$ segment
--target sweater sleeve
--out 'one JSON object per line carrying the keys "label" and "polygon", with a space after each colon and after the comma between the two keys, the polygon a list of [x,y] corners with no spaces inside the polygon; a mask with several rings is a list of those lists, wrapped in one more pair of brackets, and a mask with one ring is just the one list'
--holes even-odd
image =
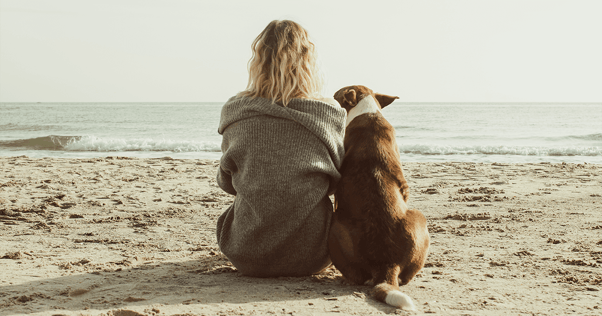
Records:
{"label": "sweater sleeve", "polygon": [[232,159],[228,152],[229,144],[228,138],[225,135],[222,140],[222,157],[221,157],[216,180],[218,184],[225,192],[233,195],[237,194],[232,182],[232,173],[237,171],[236,165]]}
{"label": "sweater sleeve", "polygon": [[220,187],[226,192],[233,195],[236,195],[237,193],[232,184],[232,178],[229,172],[224,170],[220,164],[217,176],[217,182]]}

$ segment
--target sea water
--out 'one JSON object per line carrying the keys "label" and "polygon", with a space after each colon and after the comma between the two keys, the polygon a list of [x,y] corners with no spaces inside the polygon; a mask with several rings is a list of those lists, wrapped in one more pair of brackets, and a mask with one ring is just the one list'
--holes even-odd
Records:
{"label": "sea water", "polygon": [[[547,162],[602,163],[602,103],[575,104],[541,103],[406,103],[396,102],[383,109],[383,114],[395,129],[402,161],[527,162]],[[222,103],[0,103],[0,156],[59,157],[73,158],[115,156],[193,158],[220,159],[221,137],[217,132]]]}

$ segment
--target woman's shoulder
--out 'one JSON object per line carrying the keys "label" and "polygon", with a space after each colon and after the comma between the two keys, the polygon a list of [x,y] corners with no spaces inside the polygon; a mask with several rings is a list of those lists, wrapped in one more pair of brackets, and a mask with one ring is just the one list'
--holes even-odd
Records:
{"label": "woman's shoulder", "polygon": [[334,98],[330,97],[318,97],[320,98],[316,98],[315,100],[323,102],[336,107],[339,107],[340,105]]}
{"label": "woman's shoulder", "polygon": [[239,93],[237,94],[232,96],[227,100],[226,104],[238,101],[245,100],[249,98],[241,93]]}
{"label": "woman's shoulder", "polygon": [[294,99],[290,102],[288,107],[310,115],[319,116],[325,116],[334,118],[338,118],[344,120],[346,113],[345,109],[341,107],[335,99],[327,97],[318,96],[318,97],[307,98],[299,99]]}
{"label": "woman's shoulder", "polygon": [[297,108],[305,108],[312,109],[321,108],[323,112],[323,110],[338,112],[341,111],[345,111],[335,99],[328,97],[316,96],[318,97],[302,98],[298,98],[292,99],[286,107]]}

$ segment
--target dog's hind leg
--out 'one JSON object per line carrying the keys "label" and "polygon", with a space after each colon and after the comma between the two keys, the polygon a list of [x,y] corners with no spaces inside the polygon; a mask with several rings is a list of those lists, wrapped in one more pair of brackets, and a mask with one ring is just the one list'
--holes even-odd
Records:
{"label": "dog's hind leg", "polygon": [[344,225],[334,219],[329,236],[328,243],[331,260],[335,266],[343,275],[348,280],[357,284],[363,284],[370,279],[372,276],[369,272],[364,270],[356,257],[351,237],[348,230]]}
{"label": "dog's hind leg", "polygon": [[430,241],[425,217],[420,211],[413,209],[407,211],[406,216],[411,224],[406,227],[406,231],[412,231],[413,233],[414,246],[411,252],[411,256],[407,260],[405,265],[401,267],[401,271],[399,277],[401,280],[401,284],[404,285],[411,281],[414,277],[424,266],[428,252]]}
{"label": "dog's hind leg", "polygon": [[398,265],[388,265],[375,268],[373,271],[375,285],[372,291],[372,293],[376,300],[383,302],[396,307],[408,310],[416,310],[415,305],[410,297],[400,291],[398,280],[399,274],[401,270]]}
{"label": "dog's hind leg", "polygon": [[409,283],[414,277],[422,268],[422,265],[411,263],[410,263],[402,270],[399,276],[399,280],[401,285],[405,285]]}

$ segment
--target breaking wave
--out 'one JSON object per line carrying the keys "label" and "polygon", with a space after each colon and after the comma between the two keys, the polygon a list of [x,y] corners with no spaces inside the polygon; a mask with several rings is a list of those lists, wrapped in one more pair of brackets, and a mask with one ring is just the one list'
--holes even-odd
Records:
{"label": "breaking wave", "polygon": [[161,151],[184,152],[220,152],[220,144],[207,141],[200,141],[142,138],[114,138],[90,136],[58,136],[52,135],[44,137],[11,141],[0,141],[0,147],[8,147],[25,149],[42,150],[75,151],[88,151],[107,152],[118,151],[122,152],[127,151]]}
{"label": "breaking wave", "polygon": [[[76,152],[80,151],[103,152],[118,152],[143,151],[152,152],[159,151],[182,152],[221,152],[221,145],[220,141],[203,141],[156,138],[119,138],[88,136],[60,136],[52,135],[48,136],[28,139],[5,141],[0,141],[0,148],[38,150],[47,150]],[[447,146],[428,144],[400,144],[399,148],[401,153],[410,154],[427,155],[504,155],[527,156],[602,156],[602,146],[568,146],[564,147],[558,146],[551,147],[517,146],[451,145]],[[592,138],[596,135],[587,135]]]}
{"label": "breaking wave", "polygon": [[505,146],[482,146],[478,145],[466,146],[454,146],[424,145],[415,144],[413,145],[403,145],[399,147],[401,153],[427,155],[506,155],[529,156],[602,156],[602,147],[556,147],[552,148],[544,147]]}

